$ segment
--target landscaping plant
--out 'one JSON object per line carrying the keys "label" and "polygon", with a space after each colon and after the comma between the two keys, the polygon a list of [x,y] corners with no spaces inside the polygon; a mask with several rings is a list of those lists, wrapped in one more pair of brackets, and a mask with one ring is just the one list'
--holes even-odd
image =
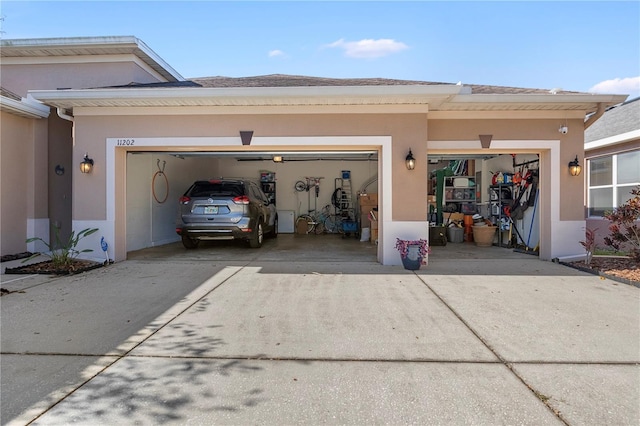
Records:
{"label": "landscaping plant", "polygon": [[584,247],[586,251],[586,255],[585,264],[590,266],[593,255],[596,248],[595,237],[595,231],[586,227],[585,232],[585,240],[579,243]]}
{"label": "landscaping plant", "polygon": [[[82,253],[92,252],[92,249],[86,249],[78,250],[77,247],[80,240],[98,231],[98,228],[88,228],[78,232],[72,231],[67,242],[62,242],[60,236],[60,227],[55,226],[54,228],[55,232],[54,243],[48,243],[39,237],[30,238],[25,241],[28,243],[38,241],[42,242],[50,251],[47,253],[42,253],[42,255],[49,257],[54,267],[62,269],[62,268],[70,268],[75,258]],[[23,261],[23,263],[39,255],[39,253],[36,253]]]}
{"label": "landscaping plant", "polygon": [[635,261],[640,262],[640,228],[637,223],[640,219],[640,185],[631,191],[632,198],[612,211],[605,213],[604,217],[612,222],[609,227],[610,235],[604,238],[605,244],[617,250],[628,248],[630,255]]}

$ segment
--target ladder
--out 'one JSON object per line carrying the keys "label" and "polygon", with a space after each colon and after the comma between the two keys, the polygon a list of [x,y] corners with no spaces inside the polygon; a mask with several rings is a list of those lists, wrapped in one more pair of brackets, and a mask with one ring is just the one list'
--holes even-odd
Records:
{"label": "ladder", "polygon": [[339,215],[344,220],[355,221],[355,207],[353,201],[353,195],[351,183],[351,179],[343,178],[335,178],[335,188],[340,189],[339,193],[340,195],[336,206],[336,215]]}

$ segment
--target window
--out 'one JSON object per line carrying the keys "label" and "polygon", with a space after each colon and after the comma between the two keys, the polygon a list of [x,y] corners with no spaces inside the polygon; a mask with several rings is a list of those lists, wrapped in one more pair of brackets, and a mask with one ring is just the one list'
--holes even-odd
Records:
{"label": "window", "polygon": [[640,184],[640,150],[603,157],[595,158],[588,160],[589,171],[588,180],[588,216],[602,216],[607,212],[631,199],[631,190]]}

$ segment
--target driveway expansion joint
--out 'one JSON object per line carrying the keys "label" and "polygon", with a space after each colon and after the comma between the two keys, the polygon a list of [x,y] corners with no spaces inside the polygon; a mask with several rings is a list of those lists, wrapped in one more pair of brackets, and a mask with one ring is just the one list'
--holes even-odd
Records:
{"label": "driveway expansion joint", "polygon": [[534,394],[536,398],[544,404],[547,409],[551,412],[561,421],[568,426],[571,424],[562,416],[560,412],[549,403],[549,398],[545,397],[541,392],[536,389],[523,378],[513,367],[518,362],[510,362],[503,358],[473,327],[451,306],[419,275],[414,270],[414,274],[445,307],[475,336],[487,348],[516,378],[519,381]]}

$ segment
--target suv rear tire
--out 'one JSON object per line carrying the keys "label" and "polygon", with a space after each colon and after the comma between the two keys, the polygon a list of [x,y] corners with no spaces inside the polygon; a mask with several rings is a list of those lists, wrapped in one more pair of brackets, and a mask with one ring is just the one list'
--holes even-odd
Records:
{"label": "suv rear tire", "polygon": [[278,218],[276,217],[274,221],[274,224],[272,229],[268,236],[271,238],[277,238],[278,234]]}
{"label": "suv rear tire", "polygon": [[249,244],[251,248],[260,248],[262,245],[264,237],[264,233],[262,219],[259,219],[255,227],[249,240]]}
{"label": "suv rear tire", "polygon": [[200,241],[196,239],[183,235],[182,238],[181,236],[183,245],[186,249],[194,249],[198,247]]}

